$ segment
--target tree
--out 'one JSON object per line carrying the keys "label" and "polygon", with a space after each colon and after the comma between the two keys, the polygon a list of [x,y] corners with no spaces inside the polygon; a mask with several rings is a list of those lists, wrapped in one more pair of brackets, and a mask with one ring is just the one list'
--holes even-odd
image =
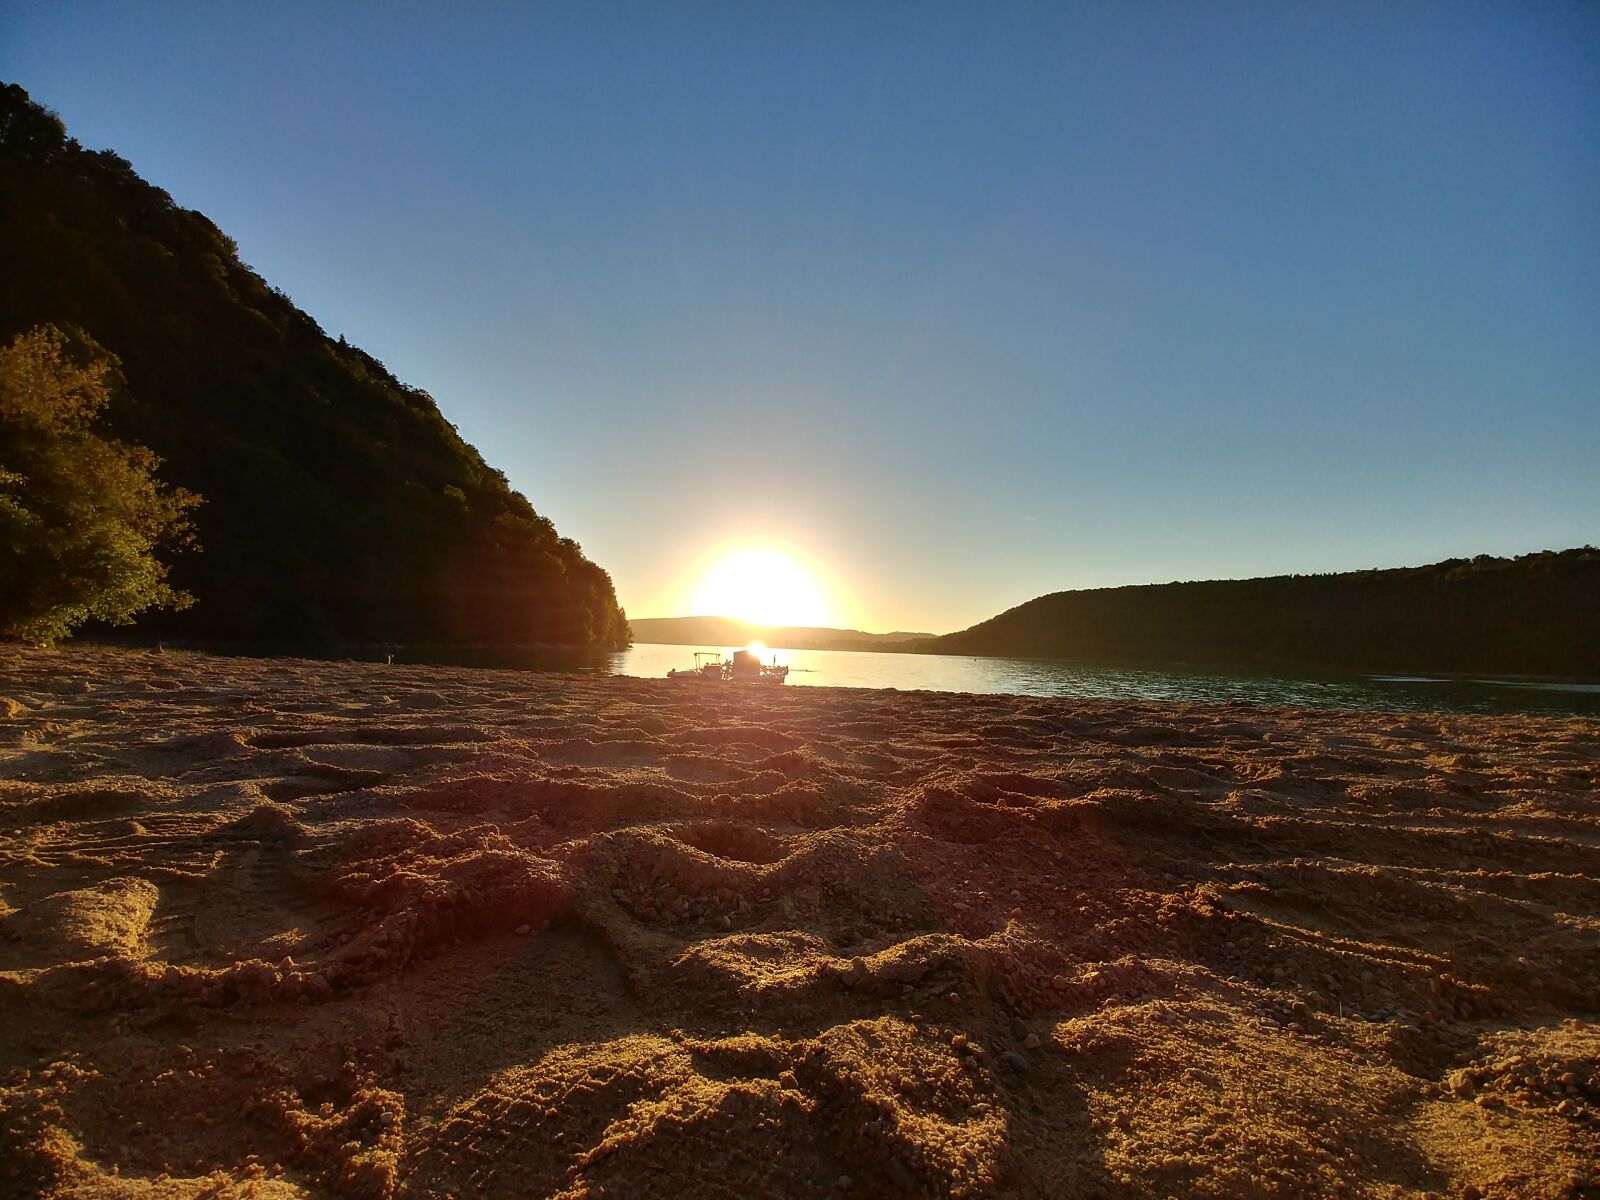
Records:
{"label": "tree", "polygon": [[[186,612],[151,610],[137,619],[142,631],[195,641],[325,653],[376,642],[506,648],[515,662],[528,644],[621,648],[626,634],[612,582],[469,445],[425,391],[403,384],[376,358],[331,336],[241,260],[234,243],[202,214],[181,208],[111,151],[88,152],[18,86],[0,83],[0,341],[43,322],[87,330],[116,357],[132,402],[111,403],[96,427],[101,436],[147,447],[162,459],[161,477],[207,497],[193,521],[207,553],[171,559],[170,585],[198,598]],[[596,471],[595,489],[615,487],[610,475]]]}
{"label": "tree", "polygon": [[43,324],[17,336],[0,351],[0,638],[48,643],[69,634],[89,619],[124,625],[149,607],[188,607],[193,597],[169,586],[157,549],[177,550],[194,545],[188,513],[201,499],[185,490],[165,486],[152,474],[161,461],[147,448],[122,444],[97,434],[93,426],[121,380],[117,360],[84,335]]}

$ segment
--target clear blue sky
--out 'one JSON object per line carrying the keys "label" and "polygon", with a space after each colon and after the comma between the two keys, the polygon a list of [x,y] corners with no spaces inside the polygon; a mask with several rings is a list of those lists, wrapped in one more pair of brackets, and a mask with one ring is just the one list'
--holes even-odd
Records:
{"label": "clear blue sky", "polygon": [[601,5],[90,4],[13,0],[0,8],[0,77],[22,84],[90,148],[108,147],[236,238],[243,257],[320,321],[431,393],[471,442],[614,576],[631,614],[665,616],[683,574],[711,544],[740,535],[786,539],[831,569],[865,628],[956,629],[1047,590],[1128,582],[1342,569],[1600,542],[1600,5],[1582,3]]}

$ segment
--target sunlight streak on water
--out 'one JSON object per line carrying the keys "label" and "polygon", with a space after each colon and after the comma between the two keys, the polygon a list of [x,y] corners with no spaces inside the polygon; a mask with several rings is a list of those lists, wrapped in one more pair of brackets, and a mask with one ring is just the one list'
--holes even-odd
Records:
{"label": "sunlight streak on water", "polygon": [[[1330,676],[1323,679],[1237,674],[1214,671],[1123,669],[1045,660],[771,648],[762,653],[792,667],[787,686],[838,686],[1136,700],[1233,702],[1388,711],[1423,711],[1492,714],[1517,713],[1600,716],[1600,685],[1544,685],[1522,680],[1449,680],[1410,676]],[[728,648],[640,644],[611,657],[612,673],[654,678],[693,661],[694,650]]]}

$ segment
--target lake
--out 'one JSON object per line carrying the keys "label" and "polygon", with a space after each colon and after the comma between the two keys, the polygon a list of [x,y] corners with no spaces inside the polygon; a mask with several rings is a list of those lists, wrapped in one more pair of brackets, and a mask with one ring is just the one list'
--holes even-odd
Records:
{"label": "lake", "polygon": [[[790,666],[788,686],[834,686],[1162,701],[1240,701],[1273,705],[1332,707],[1369,710],[1496,714],[1519,713],[1600,717],[1600,684],[1548,684],[1509,680],[1442,679],[1411,676],[1330,676],[1315,678],[1179,669],[1121,669],[1049,660],[790,649],[775,647],[765,653]],[[673,668],[693,665],[695,646],[638,644],[611,657],[609,669],[615,674],[660,678]]]}

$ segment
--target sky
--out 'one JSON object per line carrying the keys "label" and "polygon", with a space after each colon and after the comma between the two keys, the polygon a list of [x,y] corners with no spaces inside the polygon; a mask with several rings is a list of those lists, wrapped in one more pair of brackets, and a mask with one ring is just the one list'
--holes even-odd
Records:
{"label": "sky", "polygon": [[819,576],[833,623],[876,630],[957,630],[1042,593],[1080,587],[1388,566],[1600,543],[1600,6],[1587,3],[1062,4],[170,4],[10,0],[0,7],[0,79],[21,84],[89,148],[108,148],[236,239],[242,258],[316,318],[434,396],[448,419],[611,575],[631,616],[683,614],[707,570],[732,546],[779,545]]}

